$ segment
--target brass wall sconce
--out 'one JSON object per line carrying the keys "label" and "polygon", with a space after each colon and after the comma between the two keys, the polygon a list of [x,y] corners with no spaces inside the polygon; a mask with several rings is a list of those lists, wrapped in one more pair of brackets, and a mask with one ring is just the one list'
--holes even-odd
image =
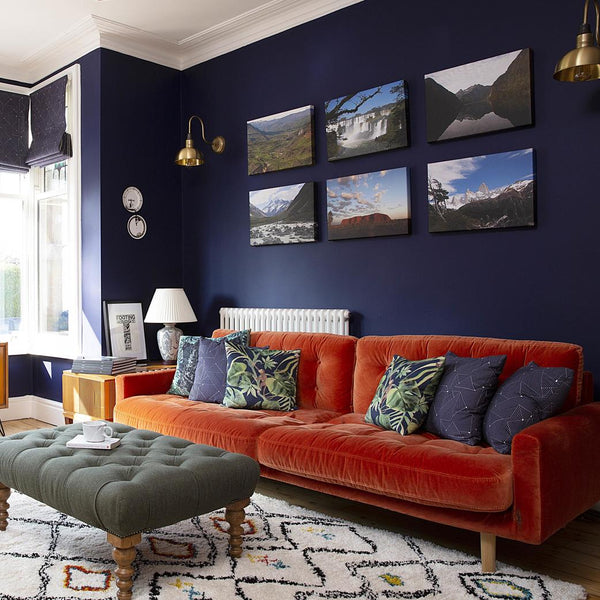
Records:
{"label": "brass wall sconce", "polygon": [[554,79],[561,81],[568,81],[573,82],[594,80],[600,78],[600,44],[599,32],[600,6],[598,0],[593,0],[596,16],[595,32],[593,34],[587,19],[589,4],[589,0],[585,0],[583,22],[580,27],[577,37],[576,48],[568,53],[557,63],[554,74]]}
{"label": "brass wall sconce", "polygon": [[200,121],[202,133],[202,139],[206,144],[211,146],[213,151],[218,154],[223,153],[225,148],[225,140],[222,136],[218,136],[213,139],[211,143],[206,140],[203,120],[194,114],[189,120],[188,125],[188,133],[186,139],[186,146],[180,150],[176,156],[175,163],[179,165],[187,167],[204,165],[204,157],[201,151],[195,148],[193,140],[191,136],[191,125],[194,118]]}

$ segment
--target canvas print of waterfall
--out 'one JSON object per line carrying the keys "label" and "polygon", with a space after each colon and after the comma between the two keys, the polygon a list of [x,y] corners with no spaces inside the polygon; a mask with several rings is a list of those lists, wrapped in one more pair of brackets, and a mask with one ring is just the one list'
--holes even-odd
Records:
{"label": "canvas print of waterfall", "polygon": [[428,164],[428,196],[429,232],[490,229],[513,227],[530,227],[535,225],[535,190],[534,153],[532,148],[526,149],[434,163]]}
{"label": "canvas print of waterfall", "polygon": [[405,82],[401,80],[366,90],[339,97],[325,103],[327,145],[328,159],[331,161],[408,146],[406,113],[407,94]]}
{"label": "canvas print of waterfall", "polygon": [[327,181],[328,240],[408,234],[410,229],[410,209],[408,175],[408,168],[398,168],[332,179]]}
{"label": "canvas print of waterfall", "polygon": [[314,160],[313,111],[313,105],[299,108],[252,120],[247,122],[248,168],[248,175],[284,170],[295,167],[312,165]]}
{"label": "canvas print of waterfall", "polygon": [[427,130],[427,138],[429,142],[467,136],[532,124],[531,77],[530,49],[523,49],[487,59],[426,75],[425,79]]}
{"label": "canvas print of waterfall", "polygon": [[314,191],[314,183],[310,182],[252,191],[249,194],[250,222],[250,245],[255,246],[312,242],[316,240],[316,229]]}

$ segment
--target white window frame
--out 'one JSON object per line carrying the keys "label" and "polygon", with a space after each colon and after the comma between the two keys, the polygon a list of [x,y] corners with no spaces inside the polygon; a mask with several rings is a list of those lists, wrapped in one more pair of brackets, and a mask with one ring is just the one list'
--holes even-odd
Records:
{"label": "white window frame", "polygon": [[39,291],[38,287],[39,275],[37,265],[39,248],[38,243],[38,201],[46,196],[39,193],[44,168],[32,168],[29,173],[29,193],[26,199],[25,215],[27,236],[25,263],[22,267],[22,292],[21,303],[23,328],[9,345],[10,354],[30,354],[61,358],[73,358],[81,354],[82,340],[81,230],[81,140],[80,95],[80,65],[73,65],[30,89],[0,84],[0,88],[28,95],[64,76],[68,75],[69,99],[67,130],[71,136],[73,155],[68,161],[68,178],[67,185],[70,209],[69,219],[72,230],[75,249],[70,266],[77,279],[75,296],[69,308],[69,332],[41,332],[39,320]]}

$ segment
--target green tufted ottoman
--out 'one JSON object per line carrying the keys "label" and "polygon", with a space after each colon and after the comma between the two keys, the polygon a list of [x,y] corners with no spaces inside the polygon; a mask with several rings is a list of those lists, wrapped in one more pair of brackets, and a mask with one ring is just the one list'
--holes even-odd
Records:
{"label": "green tufted ottoman", "polygon": [[242,524],[245,517],[244,507],[248,504],[259,477],[259,464],[249,457],[220,449],[115,423],[113,427],[114,436],[121,438],[121,445],[109,451],[67,448],[66,442],[83,431],[79,424],[19,433],[0,440],[0,531],[6,531],[9,505],[7,501],[12,488],[66,514],[107,532],[107,540],[113,547],[113,557],[117,564],[116,574],[119,600],[129,600],[132,595],[133,560],[136,554],[135,546],[141,541],[141,532],[168,525],[226,506],[225,518],[229,523],[230,556],[241,556]]}

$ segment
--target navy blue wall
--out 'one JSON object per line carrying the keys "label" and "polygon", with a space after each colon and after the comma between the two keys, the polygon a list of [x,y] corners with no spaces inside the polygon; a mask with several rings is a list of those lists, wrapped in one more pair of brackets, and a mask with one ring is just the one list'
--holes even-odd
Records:
{"label": "navy blue wall", "polygon": [[[500,5],[471,0],[449,2],[407,3],[394,0],[367,1],[189,69],[182,74],[184,115],[196,113],[205,118],[209,136],[225,135],[229,146],[222,157],[208,152],[206,166],[183,171],[183,281],[201,320],[197,328],[206,333],[218,324],[217,308],[222,305],[282,307],[338,307],[352,310],[354,334],[436,333],[561,340],[583,344],[587,365],[600,381],[600,352],[595,324],[600,250],[596,242],[600,205],[596,197],[597,152],[595,146],[600,118],[600,83],[570,84],[553,81],[554,62],[574,45],[580,17],[579,7],[554,0],[542,11],[534,0],[507,0]],[[426,179],[428,162],[534,147],[537,165],[537,225],[536,229],[428,234]],[[523,48],[533,49],[535,126],[434,144],[425,142],[424,74]],[[406,236],[327,242],[325,182],[329,178],[404,166],[410,169],[412,205],[412,235]],[[411,142],[409,148],[327,163],[323,103],[331,98],[403,78],[408,82]],[[317,181],[318,216],[322,231],[318,243],[251,248],[249,244],[248,191],[306,181]],[[315,105],[316,166],[248,177],[245,121],[309,104]]]}
{"label": "navy blue wall", "polygon": [[[179,169],[172,163],[180,140],[180,75],[178,71],[107,50],[95,50],[78,61],[81,67],[82,182],[82,262],[84,327],[104,344],[102,325],[102,300],[141,301],[145,312],[156,287],[180,286],[182,282],[181,247],[181,191]],[[61,371],[70,368],[72,361],[43,357],[31,357],[27,360],[11,359],[11,396],[31,394],[58,401],[62,399]],[[122,206],[122,191],[131,184],[139,187],[145,199],[140,213],[148,222],[148,233],[142,240],[134,240],[127,234],[126,223],[130,214]],[[156,326],[147,326],[146,336],[149,359],[159,359],[155,341]]]}

